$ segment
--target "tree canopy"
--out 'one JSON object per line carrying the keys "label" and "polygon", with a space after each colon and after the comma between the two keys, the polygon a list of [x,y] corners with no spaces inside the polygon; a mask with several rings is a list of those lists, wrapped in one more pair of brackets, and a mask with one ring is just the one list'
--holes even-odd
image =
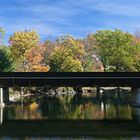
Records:
{"label": "tree canopy", "polygon": [[9,49],[6,47],[1,46],[0,49],[0,72],[9,72],[13,70],[14,66],[13,60],[11,59],[11,55]]}
{"label": "tree canopy", "polygon": [[11,35],[9,40],[10,44],[10,47],[12,54],[13,59],[16,60],[17,68],[17,70],[22,71],[26,70],[25,69],[24,63],[25,59],[26,52],[33,47],[35,47],[39,46],[40,41],[39,36],[35,31],[30,31],[30,30],[28,31],[27,30],[23,31],[15,32],[12,36]]}
{"label": "tree canopy", "polygon": [[[100,71],[123,72],[140,71],[140,33],[137,31],[135,35],[118,29],[113,30],[101,30],[97,31],[93,34],[89,34],[87,37],[80,39],[75,39],[73,36],[67,35],[60,36],[53,40],[40,41],[40,37],[37,32],[32,30],[18,31],[11,35],[9,39],[9,46],[0,45],[5,47],[0,47],[0,71],[37,71],[49,72],[47,71],[54,72],[89,72]],[[5,33],[4,29],[0,28],[1,38],[0,38],[3,43],[3,37]],[[13,63],[14,65],[14,70],[13,69]]]}
{"label": "tree canopy", "polygon": [[113,71],[117,72],[126,71],[137,71],[136,67],[135,66],[135,55],[138,50],[139,52],[139,47],[134,43],[132,35],[126,32],[120,31],[122,30],[113,30],[115,31],[108,30],[98,31],[93,35],[95,38],[95,44],[97,47],[97,52],[104,66],[106,72],[107,71]]}

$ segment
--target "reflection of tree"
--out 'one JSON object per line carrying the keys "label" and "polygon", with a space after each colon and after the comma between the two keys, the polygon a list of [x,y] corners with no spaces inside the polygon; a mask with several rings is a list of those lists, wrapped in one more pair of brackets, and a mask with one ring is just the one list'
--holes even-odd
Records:
{"label": "reflection of tree", "polygon": [[61,117],[61,113],[63,113],[63,108],[62,110],[63,106],[61,104],[60,100],[56,97],[47,97],[47,98],[41,101],[40,104],[40,110],[42,114],[43,117],[47,117],[49,119],[56,119]]}
{"label": "reflection of tree", "polygon": [[106,112],[106,119],[112,119],[116,118],[116,110],[115,106],[111,105],[113,104],[110,105],[111,104],[107,105]]}
{"label": "reflection of tree", "polygon": [[75,101],[72,96],[60,96],[58,97],[47,97],[38,103],[35,103],[35,102],[29,105],[26,105],[22,106],[18,105],[12,106],[6,109],[4,109],[4,114],[5,118],[7,115],[9,119],[60,119],[64,120],[69,119],[87,119],[91,120],[114,119],[131,119],[131,108],[127,105],[121,105],[117,106],[116,104],[105,102],[97,102],[97,100],[94,100],[89,98],[85,99],[86,98],[80,99],[79,99]]}
{"label": "reflection of tree", "polygon": [[131,114],[131,107],[126,105],[121,105],[120,107],[119,105],[119,110],[118,115],[119,113],[119,118],[130,119],[132,119]]}
{"label": "reflection of tree", "polygon": [[6,119],[30,119],[28,120],[33,119],[42,119],[42,115],[39,113],[38,109],[38,105],[35,103],[33,103],[29,105],[25,105],[21,107],[22,106],[18,105],[12,106],[7,108],[5,112],[8,112],[3,116],[5,117],[7,116],[8,118]]}
{"label": "reflection of tree", "polygon": [[120,105],[108,104],[106,110],[106,118],[109,119],[131,119],[131,110],[130,106],[126,105]]}
{"label": "reflection of tree", "polygon": [[15,114],[16,115],[15,109],[12,105],[12,107],[5,107],[4,110],[4,120],[6,120],[10,118],[14,118]]}
{"label": "reflection of tree", "polygon": [[103,119],[103,113],[100,108],[101,107],[91,103],[92,102],[86,103],[82,103],[80,100],[80,103],[71,102],[71,97],[67,96],[68,97],[60,97],[59,99],[54,97],[51,100],[50,98],[41,103],[41,108],[42,114],[43,116],[47,116],[50,119]]}

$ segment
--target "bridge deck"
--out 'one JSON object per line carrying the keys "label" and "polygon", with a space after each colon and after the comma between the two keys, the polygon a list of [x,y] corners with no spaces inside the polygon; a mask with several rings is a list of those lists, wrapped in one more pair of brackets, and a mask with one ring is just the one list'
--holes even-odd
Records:
{"label": "bridge deck", "polygon": [[101,86],[130,86],[139,87],[140,85],[140,73],[128,72],[118,72],[120,73],[104,72],[63,72],[59,73],[49,72],[0,72],[0,86],[2,87],[6,86],[10,87],[15,86],[57,86]]}

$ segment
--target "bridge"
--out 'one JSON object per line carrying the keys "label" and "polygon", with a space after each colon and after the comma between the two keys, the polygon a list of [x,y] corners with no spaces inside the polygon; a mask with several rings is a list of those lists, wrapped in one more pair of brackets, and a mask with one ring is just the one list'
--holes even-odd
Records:
{"label": "bridge", "polygon": [[111,72],[66,72],[55,72],[57,73],[51,72],[0,72],[0,87],[12,87],[16,86],[25,87],[34,87],[53,86],[67,86],[71,87],[76,86],[82,86],[86,87],[93,86],[99,86],[110,87],[114,86],[131,87],[139,87],[140,85],[140,73],[126,72],[113,73]]}
{"label": "bridge", "polygon": [[76,87],[95,87],[93,86],[100,87],[131,87],[136,94],[134,94],[135,101],[135,105],[140,106],[140,73],[128,72],[121,72],[117,73],[107,72],[55,72],[57,73],[51,72],[0,72],[0,106],[4,106],[3,95],[7,97],[5,98],[8,99],[8,88],[17,86],[22,87],[36,87],[53,86],[57,87],[61,86]]}

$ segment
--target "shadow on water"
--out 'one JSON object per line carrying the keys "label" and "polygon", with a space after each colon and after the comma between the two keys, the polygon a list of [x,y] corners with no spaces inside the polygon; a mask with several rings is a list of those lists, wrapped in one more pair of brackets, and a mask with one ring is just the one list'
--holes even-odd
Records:
{"label": "shadow on water", "polygon": [[87,139],[87,140],[94,139],[103,139],[103,140],[107,139],[114,140],[121,139],[121,140],[125,139],[129,139],[133,138],[140,137],[140,124],[135,121],[137,117],[140,118],[140,109],[131,107],[131,95],[128,91],[120,95],[119,100],[115,93],[111,95],[111,92],[106,92],[100,96],[97,101],[96,94],[86,94],[81,97],[77,99],[77,97],[68,95],[56,97],[54,96],[52,97],[48,96],[44,97],[40,100],[37,101],[30,104],[20,105],[19,104],[15,105],[6,106],[3,110],[3,122],[0,126],[0,140],[6,140],[7,137],[11,140],[19,139],[19,137],[23,137],[23,139],[31,140],[60,139],[80,139],[78,140]]}

